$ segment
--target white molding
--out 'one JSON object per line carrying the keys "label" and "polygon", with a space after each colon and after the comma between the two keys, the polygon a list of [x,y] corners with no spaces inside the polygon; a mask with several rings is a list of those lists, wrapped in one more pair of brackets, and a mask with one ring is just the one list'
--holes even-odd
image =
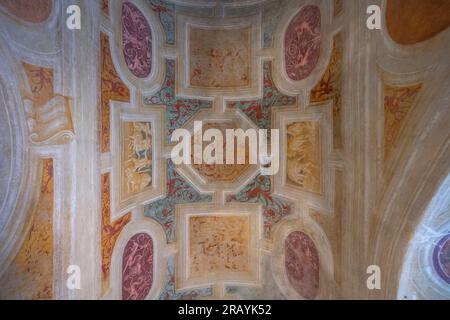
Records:
{"label": "white molding", "polygon": [[319,300],[328,299],[335,297],[336,284],[334,280],[334,265],[332,251],[328,238],[323,230],[313,219],[306,218],[295,220],[284,220],[277,225],[275,231],[275,244],[271,258],[271,265],[272,275],[280,290],[287,299],[297,299],[302,300],[306,299],[294,290],[288,279],[285,267],[285,240],[288,235],[295,231],[301,231],[311,238],[315,245],[319,255],[319,292],[315,299]]}
{"label": "white molding", "polygon": [[[228,203],[224,205],[212,204],[184,204],[176,206],[176,244],[177,248],[176,261],[176,290],[205,287],[220,283],[237,285],[242,286],[258,286],[261,282],[261,257],[262,225],[262,213],[260,204],[246,203]],[[249,259],[249,271],[237,273],[233,272],[220,274],[214,273],[205,275],[201,277],[192,277],[189,273],[189,225],[188,221],[191,216],[248,216],[250,220]]]}
{"label": "white molding", "polygon": [[[311,0],[309,1],[293,1],[289,2],[289,10],[286,11],[279,20],[284,22],[279,24],[274,34],[274,67],[279,71],[273,73],[274,82],[277,88],[282,92],[286,94],[298,94],[304,92],[308,92],[319,82],[328,66],[330,56],[331,56],[333,45],[333,27],[331,23],[330,10],[329,1],[323,0]],[[306,5],[315,5],[319,7],[321,14],[321,39],[320,56],[318,61],[312,72],[305,79],[298,81],[291,80],[286,73],[284,53],[285,52],[284,41],[286,30],[293,17]]]}
{"label": "white molding", "polygon": [[[111,221],[119,218],[135,206],[142,203],[149,203],[164,196],[166,189],[166,162],[162,155],[163,138],[165,130],[165,114],[163,110],[159,108],[154,108],[136,109],[125,103],[115,102],[111,102],[111,152],[110,154],[112,166],[111,193],[112,204],[111,209]],[[152,137],[152,170],[151,174],[152,178],[152,185],[150,189],[127,198],[123,197],[121,189],[122,173],[122,124],[125,121],[147,121],[151,123]]]}
{"label": "white molding", "polygon": [[[215,18],[194,17],[181,14],[177,15],[176,24],[177,31],[176,36],[177,49],[179,53],[176,69],[176,82],[175,95],[183,97],[194,97],[199,99],[210,100],[217,95],[221,95],[228,99],[249,99],[261,96],[262,92],[262,59],[258,56],[261,49],[261,32],[259,27],[261,24],[261,14],[259,13],[248,17],[244,20],[240,18],[223,18],[219,19]],[[194,87],[189,84],[189,32],[190,28],[195,28],[219,30],[241,29],[247,27],[251,27],[251,35],[249,51],[250,75],[250,85],[246,88],[219,88]]]}
{"label": "white molding", "polygon": [[[111,33],[110,42],[111,56],[117,72],[124,83],[132,90],[139,90],[145,96],[151,95],[157,92],[161,87],[165,78],[165,63],[164,58],[161,52],[165,43],[165,34],[161,24],[159,18],[144,0],[115,0],[110,2],[109,9]],[[122,6],[124,2],[129,2],[133,4],[139,9],[146,19],[150,27],[152,35],[152,64],[150,74],[145,78],[138,78],[131,73],[124,59],[122,48]]]}

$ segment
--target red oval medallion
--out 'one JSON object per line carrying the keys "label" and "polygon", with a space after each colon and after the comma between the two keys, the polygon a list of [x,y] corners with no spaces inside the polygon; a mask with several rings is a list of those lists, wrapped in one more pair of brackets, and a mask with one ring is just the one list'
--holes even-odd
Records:
{"label": "red oval medallion", "polygon": [[125,2],[122,7],[122,38],[123,52],[126,64],[133,75],[140,78],[145,78],[150,74],[152,65],[152,34],[151,29],[144,15],[135,5],[129,2]]}
{"label": "red oval medallion", "polygon": [[314,242],[305,233],[298,231],[296,231],[289,234],[285,241],[285,267],[288,279],[290,283],[297,292],[298,294],[307,299],[313,299],[317,296],[319,288],[319,256]]}
{"label": "red oval medallion", "polygon": [[284,40],[284,49],[285,69],[287,74],[290,79],[296,81],[304,79],[309,76],[317,64],[320,55],[321,33],[321,25],[320,10],[317,6],[309,5],[302,8],[294,17],[290,22],[286,30]]}
{"label": "red oval medallion", "polygon": [[124,251],[122,265],[122,300],[141,300],[146,297],[151,288],[153,280],[153,242],[151,237],[148,234],[140,233],[133,236],[128,242]]}

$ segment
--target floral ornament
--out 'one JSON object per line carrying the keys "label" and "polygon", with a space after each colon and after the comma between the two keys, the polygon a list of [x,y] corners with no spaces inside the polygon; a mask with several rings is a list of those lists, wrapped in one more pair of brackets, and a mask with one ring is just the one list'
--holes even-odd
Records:
{"label": "floral ornament", "polygon": [[167,131],[166,140],[169,144],[171,138],[172,132],[176,129],[181,127],[201,109],[211,108],[212,104],[210,101],[195,99],[177,98],[175,95],[175,60],[166,60],[166,77],[162,89],[153,96],[144,98],[144,103],[148,105],[166,105],[166,121]]}
{"label": "floral ornament", "polygon": [[152,218],[158,221],[165,230],[168,242],[174,241],[175,221],[175,205],[185,203],[208,202],[212,202],[212,195],[202,195],[188,182],[180,175],[177,173],[175,165],[171,160],[167,160],[167,168],[166,197],[146,205],[144,211],[144,215]]}
{"label": "floral ornament", "polygon": [[228,107],[241,109],[240,110],[261,129],[268,129],[268,136],[270,133],[271,125],[272,107],[279,106],[283,106],[296,105],[296,97],[284,95],[275,87],[272,77],[272,66],[271,62],[265,62],[263,66],[263,98],[258,100],[236,101],[228,102]]}
{"label": "floral ornament", "polygon": [[285,216],[291,213],[293,204],[279,197],[275,196],[271,193],[271,182],[270,177],[262,175],[257,175],[253,180],[237,193],[235,194],[228,195],[226,199],[227,202],[237,202],[260,203],[263,207],[264,231],[264,236],[270,239],[273,226]]}

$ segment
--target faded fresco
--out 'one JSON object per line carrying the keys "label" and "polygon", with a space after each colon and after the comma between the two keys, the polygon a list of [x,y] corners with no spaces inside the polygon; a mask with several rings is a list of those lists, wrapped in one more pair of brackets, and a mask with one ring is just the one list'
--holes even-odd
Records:
{"label": "faded fresco", "polygon": [[320,131],[319,122],[315,121],[303,121],[294,123],[287,125],[287,181],[295,186],[299,187],[303,190],[315,193],[321,193],[321,163],[320,140]]}
{"label": "faded fresco", "polygon": [[176,94],[175,81],[177,69],[176,68],[176,61],[173,59],[167,59],[165,65],[165,79],[161,88],[158,92],[151,96],[144,96],[144,104],[149,106],[160,105],[164,105],[166,110],[166,128],[165,133],[166,139],[166,143],[170,142],[172,133],[175,129],[180,128],[191,119],[199,110],[209,109],[213,106],[211,101],[195,98],[190,98],[178,96]]}
{"label": "faded fresco", "polygon": [[263,209],[263,234],[266,239],[271,241],[272,231],[277,223],[283,219],[286,216],[291,214],[293,210],[293,203],[286,199],[276,195],[273,192],[272,182],[270,176],[267,176],[259,174],[236,193],[227,195],[226,200],[228,202],[237,202],[260,203]]}
{"label": "faded fresco", "polygon": [[334,4],[333,13],[335,17],[336,17],[342,14],[344,7],[344,0],[334,0]]}
{"label": "faded fresco", "polygon": [[249,270],[250,228],[249,216],[194,216],[189,218],[189,249],[190,263],[189,268],[191,277],[201,277],[210,274],[220,274],[234,272],[246,272]]}
{"label": "faded fresco", "polygon": [[250,45],[251,35],[251,29],[247,28],[226,30],[216,29],[204,29],[191,27],[189,31],[189,51],[190,85],[196,87],[219,88],[229,88],[246,87],[250,85],[251,59],[250,61],[251,49]]}
{"label": "faded fresco", "polygon": [[[431,224],[421,218],[449,169],[449,131],[450,31],[449,0],[375,0],[370,3],[354,0],[91,0],[87,1],[21,0],[0,0],[0,146],[0,252],[0,299],[64,299],[183,300],[208,299],[228,300],[253,299],[399,299],[450,298],[450,245],[447,209]],[[223,137],[223,161],[217,164],[195,163],[194,122],[202,120],[202,133],[216,128]],[[255,130],[258,141],[256,165],[247,138],[243,147],[234,136],[234,163],[226,163],[227,129]],[[367,290],[360,277],[372,263],[380,266],[383,280],[381,290]],[[172,158],[176,130],[182,128],[191,163],[179,163]],[[69,265],[81,267],[80,289],[67,287]],[[370,29],[370,6],[380,6],[382,32]],[[201,143],[202,152],[213,152],[215,137]],[[269,165],[263,157],[264,141],[273,157]],[[433,240],[420,242],[425,224]],[[77,30],[77,8],[81,15],[81,30]],[[241,150],[246,163],[236,163]],[[436,199],[449,198],[450,190]],[[413,246],[420,255],[408,254]],[[273,175],[263,169],[278,168]]]}
{"label": "faded fresco", "polygon": [[53,0],[35,0],[31,1],[27,0],[0,0],[0,6],[5,8],[8,12],[22,20],[33,23],[41,23],[48,19],[52,11],[53,4]]}
{"label": "faded fresco", "polygon": [[[238,148],[243,146],[238,146],[237,142],[237,138],[234,139],[235,143],[234,154],[235,157],[234,164],[226,164],[226,129],[237,129],[236,125],[227,123],[207,123],[203,125],[203,131],[213,128],[222,131],[223,140],[223,160],[224,164],[205,164],[207,163],[197,164],[194,163],[194,140],[192,137],[192,148],[191,146],[192,153],[191,162],[194,169],[203,176],[212,182],[216,181],[231,182],[237,179],[251,166],[249,163],[249,148],[243,148],[245,153],[245,164],[237,164],[237,158]],[[207,145],[212,142],[203,142],[203,151]]]}
{"label": "faded fresco", "polygon": [[47,300],[53,298],[53,260],[54,246],[53,242],[54,238],[53,218],[54,210],[54,168],[53,159],[44,159],[42,162],[42,174],[40,184],[40,192],[37,206],[31,208],[29,217],[32,222],[18,253],[1,280],[0,299],[20,299]]}
{"label": "faded fresco", "polygon": [[39,144],[50,142],[61,143],[68,142],[73,135],[73,128],[70,108],[69,105],[70,98],[54,93],[54,73],[53,69],[38,66],[22,62],[28,81],[28,86],[21,95],[23,95],[28,126],[30,131],[30,138],[34,143]]}
{"label": "faded fresco", "polygon": [[272,74],[273,72],[273,64],[269,61],[265,61],[263,64],[263,87],[262,98],[255,100],[229,101],[227,105],[230,108],[234,108],[239,110],[249,118],[254,124],[263,129],[271,129],[272,127],[272,116],[273,110],[279,107],[296,105],[298,99],[294,96],[287,95],[281,92],[275,85]]}
{"label": "faded fresco", "polygon": [[110,113],[110,100],[114,100],[124,102],[129,102],[130,96],[130,92],[129,90],[120,78],[114,66],[111,55],[109,37],[104,33],[100,33],[100,78],[101,76],[100,85],[100,105],[99,116],[100,138],[100,150],[104,153],[110,151],[110,146],[111,134],[110,130],[111,124]]}
{"label": "faded fresco", "polygon": [[343,147],[342,122],[342,100],[341,96],[342,82],[342,65],[343,51],[342,38],[340,34],[333,37],[333,47],[329,63],[326,70],[321,79],[311,91],[310,94],[310,103],[318,103],[330,100],[333,100],[333,145],[335,149],[340,149]]}
{"label": "faded fresco", "polygon": [[123,135],[122,156],[122,193],[125,198],[135,195],[151,188],[152,186],[152,134],[151,123],[147,122],[140,122],[124,121],[122,124]]}
{"label": "faded fresco", "polygon": [[414,104],[416,98],[422,86],[421,84],[410,86],[402,87],[387,85],[384,86],[384,153],[385,159],[388,157],[402,129],[404,121]]}
{"label": "faded fresco", "polygon": [[160,223],[165,232],[167,242],[173,242],[175,239],[175,231],[176,225],[175,221],[176,205],[186,203],[211,202],[213,197],[209,194],[202,194],[187,180],[183,176],[179,174],[174,164],[171,160],[167,160],[166,165],[166,190],[165,197],[144,205],[144,215],[154,219]]}
{"label": "faded fresco", "polygon": [[294,231],[288,235],[285,241],[285,266],[288,279],[293,288],[305,299],[314,299],[317,295],[319,291],[319,256],[315,245],[309,236],[302,232],[298,231]]}
{"label": "faded fresco", "polygon": [[110,174],[106,173],[101,175],[101,249],[101,259],[102,281],[101,280],[102,288],[102,294],[105,294],[109,287],[110,281],[111,260],[115,244],[120,233],[125,226],[131,219],[131,213],[127,213],[120,218],[114,221],[111,221],[111,195]]}

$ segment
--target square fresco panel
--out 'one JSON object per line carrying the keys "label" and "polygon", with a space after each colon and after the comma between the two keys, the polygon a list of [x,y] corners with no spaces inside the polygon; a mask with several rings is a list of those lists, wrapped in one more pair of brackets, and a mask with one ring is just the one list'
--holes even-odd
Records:
{"label": "square fresco panel", "polygon": [[246,87],[250,86],[250,79],[251,75],[250,60],[251,48],[250,50],[251,31],[250,27],[238,29],[213,29],[191,28],[189,32],[189,75],[190,85],[194,87],[221,88],[229,88]]}
{"label": "square fresco panel", "polygon": [[190,238],[189,242],[190,262],[190,275],[193,277],[201,277],[207,274],[237,272],[247,272],[249,268],[250,228],[250,216],[194,216],[189,219],[189,230]]}

